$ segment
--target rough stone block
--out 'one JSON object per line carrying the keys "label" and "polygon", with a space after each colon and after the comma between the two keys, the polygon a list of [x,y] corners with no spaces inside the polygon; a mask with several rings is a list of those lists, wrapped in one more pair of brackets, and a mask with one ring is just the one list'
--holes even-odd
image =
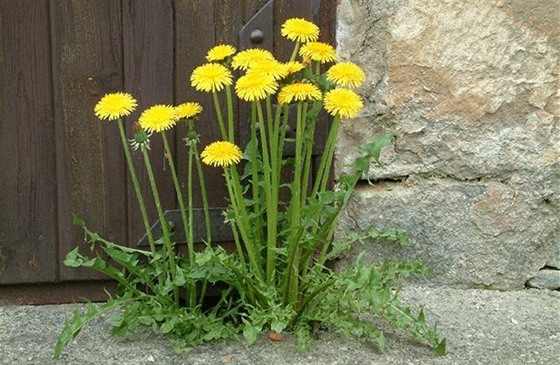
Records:
{"label": "rough stone block", "polygon": [[[338,239],[343,238],[348,230],[362,232],[373,226],[383,229],[398,227],[404,229],[411,239],[411,247],[402,247],[392,243],[368,243],[364,246],[356,245],[349,256],[352,261],[358,252],[365,251],[365,259],[371,262],[387,259],[403,261],[422,260],[430,271],[424,282],[464,288],[513,289],[522,289],[526,281],[545,265],[549,253],[556,247],[553,239],[557,233],[557,213],[549,204],[516,189],[505,183],[491,181],[459,182],[453,179],[427,178],[412,176],[402,182],[386,182],[373,186],[359,186],[339,222]],[[346,265],[348,261],[342,260],[341,265]]]}
{"label": "rough stone block", "polygon": [[560,270],[547,269],[543,269],[538,272],[535,276],[528,280],[527,285],[528,286],[533,288],[555,290],[560,290]]}
{"label": "rough stone block", "polygon": [[413,179],[413,186],[386,184],[358,191],[352,204],[361,206],[354,218],[363,226],[377,223],[382,225],[398,223],[406,227],[416,245],[414,251],[375,247],[372,257],[382,258],[384,252],[399,256],[420,258],[431,265],[437,275],[431,278],[438,283],[465,286],[485,286],[503,289],[519,288],[544,265],[560,267],[560,95],[559,86],[560,12],[556,1],[520,0],[473,1],[403,0],[342,0],[338,8],[338,50],[341,60],[351,59],[364,68],[368,76],[365,84],[358,90],[365,100],[365,108],[357,119],[343,123],[337,150],[336,167],[337,174],[348,171],[348,164],[356,157],[355,146],[369,141],[378,133],[389,132],[396,136],[396,143],[382,153],[383,167],[372,166],[368,178],[376,181]]}

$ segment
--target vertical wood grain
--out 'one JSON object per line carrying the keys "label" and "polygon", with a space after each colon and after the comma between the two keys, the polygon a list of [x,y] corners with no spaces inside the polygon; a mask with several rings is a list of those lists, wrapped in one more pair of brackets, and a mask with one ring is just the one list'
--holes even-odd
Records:
{"label": "vertical wood grain", "polygon": [[108,0],[71,0],[51,2],[53,32],[54,96],[56,111],[58,198],[59,202],[60,278],[66,280],[101,278],[101,274],[89,269],[79,269],[69,268],[62,264],[65,255],[84,240],[82,230],[72,225],[71,214],[75,214],[84,220],[90,229],[94,230],[107,239],[122,244],[126,244],[126,180],[124,158],[116,123],[96,119],[93,110],[95,105],[105,93],[123,90],[122,76],[121,11],[119,2]]}
{"label": "vertical wood grain", "polygon": [[[31,283],[90,279],[98,277],[92,270],[69,270],[61,262],[67,252],[82,241],[81,232],[71,225],[70,213],[75,213],[85,219],[89,226],[111,240],[134,245],[144,229],[137,206],[135,193],[129,180],[116,125],[110,122],[96,120],[92,108],[104,93],[122,90],[130,92],[139,100],[139,110],[126,121],[130,139],[132,125],[144,109],[157,103],[176,104],[187,101],[199,101],[206,109],[197,125],[202,147],[220,138],[211,95],[190,88],[190,75],[195,67],[204,63],[207,50],[218,43],[226,42],[238,47],[241,29],[268,0],[2,0],[0,4],[0,75],[2,90],[0,103],[0,284]],[[334,44],[336,2],[332,0],[274,0],[274,53],[283,61],[290,55],[292,44],[280,37],[280,26],[288,17],[302,17],[315,21],[321,28],[320,40]],[[151,156],[166,210],[178,208],[159,136],[153,136]],[[205,167],[211,207],[224,207],[227,192],[220,169]],[[181,127],[168,135],[177,157],[181,179],[185,183],[187,154],[184,145],[185,130]],[[157,219],[141,157],[137,152],[135,157],[152,221]],[[195,192],[195,204],[200,207],[202,203]],[[236,116],[238,128],[245,122]]]}
{"label": "vertical wood grain", "polygon": [[294,46],[293,42],[287,40],[281,36],[280,30],[283,23],[288,19],[293,17],[302,18],[313,21],[312,6],[312,1],[310,0],[303,1],[299,0],[275,0],[274,5],[274,53],[279,59],[284,61],[289,59]]}
{"label": "vertical wood grain", "polygon": [[[137,121],[142,111],[156,104],[174,104],[174,3],[170,0],[123,0],[123,36],[125,89],[132,93],[137,99],[139,103],[139,109],[127,119],[129,138],[133,138],[132,127]],[[164,154],[162,141],[160,135],[154,134],[151,139],[151,151],[149,152],[160,195],[164,209],[173,209],[177,206],[169,170]],[[144,235],[144,227],[133,186],[131,181],[128,185],[128,225],[129,239],[131,246]],[[153,223],[158,219],[141,153],[137,151],[134,155],[140,182],[142,186],[149,214]],[[173,130],[166,133],[173,151],[175,147],[175,133]],[[191,14],[194,18],[197,14]]]}
{"label": "vertical wood grain", "polygon": [[46,0],[28,1],[6,0],[0,3],[1,39],[2,43],[0,62],[2,92],[0,111],[0,284],[44,282],[54,281],[57,277],[57,232],[54,118],[51,93],[51,73],[48,4]]}
{"label": "vertical wood grain", "polygon": [[243,25],[247,23],[269,0],[245,0],[241,2],[240,8],[240,13],[241,22]]}
{"label": "vertical wood grain", "polygon": [[[214,141],[221,139],[213,103],[212,94],[196,91],[190,84],[190,76],[195,68],[207,62],[205,57],[209,49],[215,46],[218,39],[215,22],[215,13],[220,20],[223,5],[223,1],[193,0],[176,0],[176,17],[175,30],[176,36],[175,47],[175,55],[177,75],[176,81],[177,103],[188,101],[200,102],[204,109],[196,126],[197,132],[200,136],[199,152],[207,145]],[[226,205],[225,197],[227,192],[221,169],[204,166],[204,174],[208,191],[209,203],[211,207],[222,207]],[[187,151],[183,139],[186,133],[184,126],[180,125],[177,138],[178,150],[177,157],[181,182],[186,183],[188,158]],[[202,207],[197,173],[194,177],[194,202],[197,207]],[[236,47],[237,41],[231,43],[231,39],[222,38],[222,42],[229,42]]]}

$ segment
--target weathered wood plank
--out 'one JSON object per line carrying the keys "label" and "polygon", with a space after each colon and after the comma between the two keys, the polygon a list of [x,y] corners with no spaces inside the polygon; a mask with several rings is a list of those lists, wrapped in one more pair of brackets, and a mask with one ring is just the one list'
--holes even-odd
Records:
{"label": "weathered wood plank", "polygon": [[0,100],[0,284],[47,282],[56,280],[57,255],[56,188],[54,119],[51,92],[51,71],[48,6],[47,0],[29,1],[7,0],[0,3],[1,41],[0,67],[2,92]]}
{"label": "weathered wood plank", "polygon": [[[139,102],[139,110],[126,119],[130,138],[132,138],[132,128],[143,110],[156,104],[174,104],[174,98],[174,5],[172,0],[124,0],[123,5],[124,78],[125,82],[125,89],[133,94]],[[163,206],[167,209],[174,209],[176,201],[171,178],[163,150],[163,144],[159,135],[154,135],[151,139],[151,160],[158,185]],[[128,190],[128,220],[129,240],[131,245],[144,235],[144,229],[133,186],[129,179]],[[152,222],[157,221],[157,215],[151,194],[148,179],[141,154],[137,152],[134,156],[140,181],[143,189],[148,211]],[[166,133],[171,145],[171,149],[175,151],[175,131]],[[196,18],[196,12],[189,15]]]}
{"label": "weathered wood plank", "polygon": [[240,10],[241,24],[243,25],[247,23],[269,0],[245,0],[240,2]]}
{"label": "weathered wood plank", "polygon": [[54,45],[53,55],[55,78],[54,95],[57,125],[57,166],[59,194],[59,240],[60,280],[90,279],[103,277],[93,270],[69,268],[62,264],[65,255],[84,239],[81,229],[72,226],[72,214],[79,216],[94,230],[111,241],[126,243],[126,179],[123,154],[115,122],[99,121],[93,113],[94,106],[105,93],[122,90],[121,10],[119,2],[108,0],[72,0],[61,2],[51,2]]}
{"label": "weathered wood plank", "polygon": [[289,59],[294,47],[293,42],[289,41],[282,37],[280,32],[281,26],[285,21],[285,20],[293,17],[304,18],[308,20],[313,21],[312,5],[313,1],[311,0],[275,0],[274,5],[274,52],[278,59],[285,61]]}
{"label": "weathered wood plank", "polygon": [[[204,110],[195,128],[200,136],[200,152],[207,144],[220,139],[220,134],[211,94],[200,92],[190,86],[190,76],[195,68],[207,62],[205,58],[207,51],[216,44],[217,35],[215,23],[215,13],[220,14],[224,2],[201,0],[196,1],[190,0],[176,0],[176,40],[175,59],[177,74],[176,82],[177,98],[177,103],[188,101],[200,102]],[[221,169],[204,166],[204,173],[208,190],[210,207],[222,207],[226,205],[225,198],[227,192],[222,175]],[[180,179],[185,185],[187,180],[187,171],[188,155],[183,139],[186,133],[183,125],[178,128],[177,142],[178,146],[178,162]],[[198,177],[195,172],[193,180],[194,184],[194,204],[198,207],[202,206],[198,184]],[[228,42],[232,39],[221,38],[223,42]],[[232,45],[236,46],[236,40]]]}
{"label": "weathered wood plank", "polygon": [[114,296],[116,292],[116,281],[104,280],[98,281],[78,281],[49,283],[29,284],[11,285],[2,287],[0,291],[0,301],[3,305],[7,304],[14,305],[34,305],[57,304],[83,302],[85,298],[91,302],[103,302],[108,300],[107,292]]}

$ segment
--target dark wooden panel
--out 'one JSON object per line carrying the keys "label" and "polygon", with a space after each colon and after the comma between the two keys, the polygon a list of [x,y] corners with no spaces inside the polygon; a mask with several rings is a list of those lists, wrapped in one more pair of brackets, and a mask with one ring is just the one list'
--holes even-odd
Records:
{"label": "dark wooden panel", "polygon": [[233,0],[218,0],[214,15],[215,17],[214,22],[216,29],[216,44],[220,43],[237,44],[238,40],[238,34],[241,22],[241,13],[240,5],[243,1]]}
{"label": "dark wooden panel", "polygon": [[[336,47],[336,12],[337,0],[323,0],[318,2],[319,3],[318,7],[312,7],[313,15],[315,23],[319,25],[321,30],[320,41],[328,43]],[[316,2],[312,6],[316,6]]]}
{"label": "dark wooden panel", "polygon": [[241,23],[244,25],[245,24],[269,1],[267,0],[244,0],[246,1],[241,1],[240,10]]}
{"label": "dark wooden panel", "polygon": [[[123,0],[123,28],[125,89],[133,94],[139,102],[139,110],[128,118],[127,123],[130,138],[132,138],[131,129],[142,111],[155,104],[174,104],[174,98],[174,3],[170,0]],[[160,189],[160,195],[164,209],[171,209],[175,207],[175,196],[168,167],[164,157],[163,144],[159,135],[152,136],[150,156],[157,182]],[[128,220],[129,240],[131,244],[141,238],[144,233],[144,227],[132,183],[129,178],[128,191]],[[157,215],[149,187],[149,183],[141,154],[137,152],[134,156],[140,181],[143,187],[144,195],[152,222],[157,221]],[[172,131],[167,133],[172,149],[175,149],[175,133]],[[191,13],[190,17],[196,17],[195,13]],[[200,38],[200,33],[195,36]]]}
{"label": "dark wooden panel", "polygon": [[287,40],[281,36],[280,31],[281,27],[285,20],[293,17],[302,18],[312,21],[320,27],[320,35],[319,40],[335,46],[336,10],[336,0],[275,0],[274,29],[275,29],[274,42],[275,52],[284,57],[289,57],[293,49],[293,42]]}
{"label": "dark wooden panel", "polygon": [[83,281],[65,282],[53,284],[12,285],[3,286],[0,291],[0,305],[12,304],[13,305],[33,305],[56,304],[82,302],[102,302],[108,299],[106,291],[114,295],[116,291],[116,282],[107,280],[101,281]]}
{"label": "dark wooden panel", "polygon": [[46,0],[29,1],[5,0],[0,3],[2,29],[1,34],[2,47],[0,61],[2,93],[1,99],[0,136],[0,283],[43,282],[54,281],[56,277],[57,253],[55,154],[54,122],[51,92],[51,72],[48,4]]}
{"label": "dark wooden panel", "polygon": [[54,45],[53,57],[55,74],[55,105],[56,109],[58,160],[57,166],[59,195],[60,280],[70,280],[103,277],[92,270],[69,268],[62,264],[65,255],[83,240],[82,230],[72,226],[71,212],[84,219],[88,226],[109,240],[122,243],[126,242],[126,186],[125,163],[116,122],[100,121],[94,116],[93,107],[105,93],[122,90],[121,10],[119,2],[110,0],[71,0],[51,2]]}
{"label": "dark wooden panel", "polygon": [[275,0],[274,7],[274,53],[280,60],[284,61],[288,60],[293,50],[294,44],[293,42],[287,40],[281,36],[280,29],[285,20],[293,17],[302,18],[312,21],[314,20],[312,10],[314,1],[310,0],[300,1],[302,0]]}
{"label": "dark wooden panel", "polygon": [[[195,128],[200,136],[200,150],[213,141],[221,139],[213,103],[212,94],[197,91],[190,86],[190,76],[195,68],[207,62],[205,58],[207,51],[216,44],[215,13],[220,14],[223,2],[203,0],[176,0],[176,21],[175,25],[176,39],[175,43],[176,47],[175,54],[177,76],[176,80],[177,102],[193,101],[201,103],[204,110]],[[222,175],[223,171],[221,169],[204,166],[204,173],[208,188],[208,194],[209,204],[214,207],[220,207],[225,205],[225,198],[227,192]],[[186,184],[188,156],[183,140],[185,134],[185,129],[181,124],[177,136],[178,152],[177,157],[180,178],[182,182]],[[196,172],[193,181],[195,190],[193,198],[195,206],[202,207]],[[236,46],[236,41],[232,45]]]}

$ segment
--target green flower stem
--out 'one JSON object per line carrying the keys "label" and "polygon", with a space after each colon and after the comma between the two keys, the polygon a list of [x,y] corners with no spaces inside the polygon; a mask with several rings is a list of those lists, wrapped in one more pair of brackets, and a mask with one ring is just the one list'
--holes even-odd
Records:
{"label": "green flower stem", "polygon": [[340,117],[336,116],[333,121],[329,133],[320,163],[318,170],[317,177],[314,184],[311,197],[315,197],[319,191],[324,191],[329,180],[330,170],[333,158],[334,153],[334,149],[336,142],[338,131],[340,124]]}
{"label": "green flower stem", "polygon": [[137,198],[139,205],[140,210],[145,227],[146,232],[151,251],[154,255],[156,252],[155,243],[152,232],[150,223],[145,204],[139,183],[136,171],[134,164],[128,144],[122,120],[120,117],[117,121],[119,128],[120,135],[127,163]]}
{"label": "green flower stem", "polygon": [[222,113],[222,110],[218,95],[216,91],[213,91],[213,99],[215,107],[216,114],[218,121],[219,126],[223,141],[227,141],[228,139],[227,130],[226,130]]}
{"label": "green flower stem", "polygon": [[193,141],[192,144],[192,148],[194,153],[194,157],[198,175],[201,192],[203,208],[205,218],[206,236],[206,244],[211,246],[211,222],[209,212],[209,208],[208,197],[203,170],[200,159],[198,149],[197,142]]}
{"label": "green flower stem", "polygon": [[[257,102],[253,101],[251,104],[251,156],[252,190],[252,195],[254,207],[254,214],[257,218],[261,215],[260,206],[260,188],[258,168],[258,141],[256,129],[257,115],[256,107]],[[256,230],[256,238],[257,242],[262,242],[262,232],[263,228],[261,219],[257,219],[256,222],[257,225]]]}
{"label": "green flower stem", "polygon": [[287,114],[286,106],[277,105],[274,117],[273,131],[273,135],[276,136],[276,144],[277,148],[276,155],[272,157],[277,159],[277,165],[281,165],[282,161],[282,153],[277,153],[280,151],[280,147],[283,142],[283,137],[281,129],[281,119],[283,107]]}
{"label": "green flower stem", "polygon": [[[187,218],[184,200],[181,188],[177,175],[174,161],[165,131],[161,131],[161,135],[164,143],[164,147],[171,173],[176,195],[180,209],[181,218],[187,240],[187,244],[189,260],[191,266],[194,266],[194,247],[191,233],[193,225],[188,222],[192,222],[192,218]],[[190,305],[192,308],[195,304],[194,300],[196,295],[195,286],[190,285],[188,292],[190,300]],[[189,201],[192,201],[192,186],[188,186],[187,193]],[[192,161],[189,160],[188,170],[191,170]],[[191,208],[189,205],[189,214],[193,214]]]}
{"label": "green flower stem", "polygon": [[[236,226],[233,221],[232,223],[231,221],[231,226],[235,244],[236,246],[236,251],[238,255],[243,267],[246,267],[246,262],[244,252],[242,248],[241,243],[239,238],[239,234]],[[230,190],[230,197],[233,193],[232,190],[231,192]],[[232,188],[228,186],[228,190]]]}
{"label": "green flower stem", "polygon": [[198,305],[201,307],[202,307],[203,303],[206,293],[208,282],[207,280],[204,280],[201,288]]}
{"label": "green flower stem", "polygon": [[[194,215],[193,192],[193,166],[194,152],[192,148],[193,147],[189,147],[188,152],[187,178],[188,206],[188,222],[187,241],[189,253],[189,262],[193,268],[195,263],[194,256]],[[190,293],[190,302],[193,307],[196,302],[196,287],[193,283]]]}
{"label": "green flower stem", "polygon": [[[164,241],[167,253],[172,282],[174,282],[176,277],[176,265],[174,248],[170,238],[169,229],[163,211],[152,168],[146,149],[142,149],[145,164],[157,211],[160,221],[162,229]],[[173,289],[175,302],[178,303],[179,299],[178,290],[177,286],[173,283]]]}
{"label": "green flower stem", "polygon": [[[162,131],[161,134],[164,143],[164,147],[170,169],[177,198],[180,209],[181,216],[185,234],[190,231],[190,226],[189,221],[187,217],[186,212],[183,195],[176,171],[175,164],[171,152],[168,140],[164,131]],[[192,265],[194,262],[194,251],[193,244],[187,240],[188,247],[189,261]],[[188,196],[192,195],[192,190],[188,190]]]}
{"label": "green flower stem", "polygon": [[231,88],[229,85],[225,87],[226,91],[227,106],[228,126],[228,141],[234,143],[234,126],[233,105],[233,100],[232,95]]}
{"label": "green flower stem", "polygon": [[230,196],[232,207],[236,213],[237,218],[236,222],[239,228],[244,245],[245,245],[250,265],[257,279],[262,280],[263,277],[257,254],[259,253],[250,235],[251,231],[249,226],[250,220],[244,204],[244,200],[238,174],[235,166],[224,167],[224,171]]}
{"label": "green flower stem", "polygon": [[282,124],[280,128],[279,137],[279,145],[277,153],[277,159],[279,162],[277,174],[278,178],[280,178],[280,170],[282,166],[285,137],[287,129],[289,113],[289,105],[285,105],[287,106],[284,106],[284,113],[282,117]]}
{"label": "green flower stem", "polygon": [[290,233],[288,239],[288,255],[287,266],[284,273],[283,282],[285,286],[284,291],[284,297],[285,305],[295,300],[294,292],[297,296],[298,284],[298,278],[299,266],[297,234],[301,225],[300,219],[301,215],[301,177],[302,169],[301,158],[304,135],[304,121],[306,117],[307,103],[297,103],[297,110],[296,142],[295,153],[295,165],[292,189],[292,196],[289,209],[290,219]]}
{"label": "green flower stem", "polygon": [[308,132],[306,140],[304,158],[303,176],[302,187],[301,186],[302,195],[301,204],[304,205],[306,200],[308,189],[309,180],[311,175],[311,162],[313,151],[313,145],[314,139],[315,129],[317,118],[311,118],[307,127],[308,128]]}
{"label": "green flower stem", "polygon": [[316,64],[315,68],[316,76],[320,76],[321,72],[320,67],[321,69],[321,63],[317,61]]}
{"label": "green flower stem", "polygon": [[326,261],[326,257],[329,250],[334,232],[334,222],[342,209],[346,204],[351,196],[355,186],[361,177],[361,172],[358,172],[353,175],[353,179],[350,184],[346,187],[346,191],[343,200],[338,204],[337,208],[336,213],[332,215],[331,219],[324,224],[321,231],[328,229],[326,234],[319,232],[318,234],[321,238],[326,236],[326,240],[319,256],[316,262],[319,265],[324,265]]}
{"label": "green flower stem", "polygon": [[[265,124],[261,103],[257,103],[257,110],[259,121],[261,127],[259,131],[261,137],[264,177],[265,187],[264,185],[266,206],[267,228],[267,247],[266,274],[267,282],[271,283],[274,278],[276,255],[275,251],[277,243],[277,203],[275,198],[278,194],[273,191],[274,187],[271,181],[276,181],[275,172],[276,168],[274,159],[270,160],[269,155],[276,156],[276,148],[272,142],[278,137],[272,135],[272,127],[270,99],[268,99],[267,106],[267,127]],[[269,137],[267,142],[267,128],[268,126]]]}
{"label": "green flower stem", "polygon": [[294,61],[296,57],[300,47],[300,41],[296,41],[293,51],[290,58],[290,61]]}
{"label": "green flower stem", "polygon": [[[273,219],[274,221],[274,244],[274,248],[276,248],[278,244],[278,225],[279,221],[278,217],[278,213],[280,197],[281,170],[282,168],[283,154],[282,152],[285,134],[280,132],[280,123],[282,107],[278,105],[275,113],[273,127],[272,125],[271,139],[273,142],[274,148],[271,152],[272,156],[272,189],[271,189],[273,200],[272,206],[274,213]],[[272,257],[268,256],[272,261],[271,265],[275,271],[276,269],[277,253],[273,250]],[[275,276],[272,272],[270,279],[274,279]],[[270,97],[266,99],[270,104]]]}

